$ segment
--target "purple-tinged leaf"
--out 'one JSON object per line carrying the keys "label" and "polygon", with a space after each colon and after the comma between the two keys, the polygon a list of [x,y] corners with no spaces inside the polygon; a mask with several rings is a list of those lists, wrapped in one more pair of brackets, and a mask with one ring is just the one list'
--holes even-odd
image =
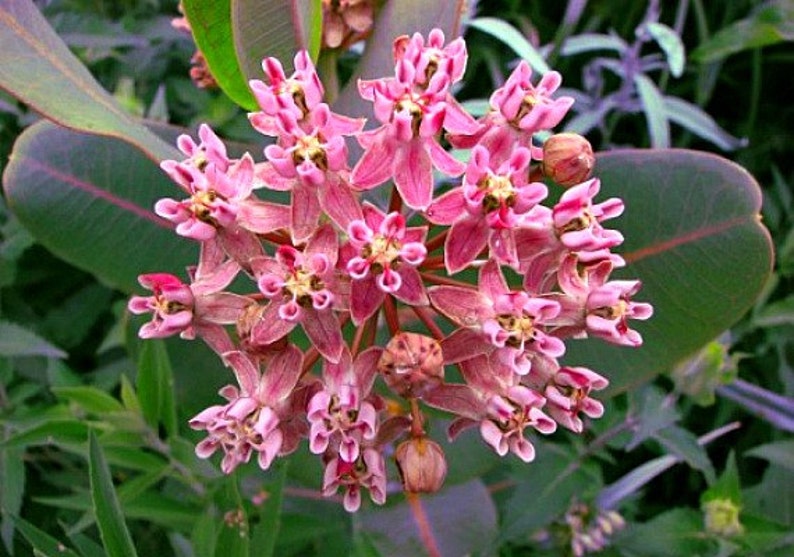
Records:
{"label": "purple-tinged leaf", "polygon": [[108,285],[129,292],[140,290],[135,277],[146,272],[170,272],[178,274],[197,257],[197,246],[179,237],[171,230],[171,225],[155,215],[151,209],[158,198],[180,192],[152,161],[122,141],[74,132],[43,121],[25,130],[17,141],[3,176],[3,185],[9,206],[23,224],[43,245],[68,262],[93,274]]}
{"label": "purple-tinged leaf", "polygon": [[81,62],[71,53],[30,0],[16,0],[0,4],[0,87],[48,118],[62,125],[73,129],[122,139],[136,146],[154,160],[174,157],[176,151],[122,111],[111,95],[100,86]]}
{"label": "purple-tinged leaf", "polygon": [[587,365],[609,377],[611,393],[620,392],[670,370],[736,322],[751,307],[771,272],[773,255],[769,234],[760,221],[761,193],[757,183],[744,169],[718,156],[682,150],[624,150],[599,155],[595,171],[601,180],[600,200],[617,195],[625,200],[626,212],[612,226],[622,231],[627,241],[617,250],[628,262],[626,268],[616,271],[615,278],[639,278],[643,285],[635,300],[654,304],[654,316],[648,321],[631,323],[644,337],[644,346],[635,349],[610,345],[596,339],[567,341],[566,365]]}

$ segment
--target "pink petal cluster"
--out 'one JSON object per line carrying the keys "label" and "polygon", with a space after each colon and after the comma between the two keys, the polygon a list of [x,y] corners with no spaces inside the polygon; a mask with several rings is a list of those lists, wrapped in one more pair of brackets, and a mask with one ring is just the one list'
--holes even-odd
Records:
{"label": "pink petal cluster", "polygon": [[[221,452],[221,469],[227,474],[255,459],[263,470],[304,441],[323,464],[322,493],[328,497],[340,492],[344,508],[352,512],[361,507],[364,491],[378,505],[387,497],[386,456],[397,450],[403,489],[425,492],[439,489],[447,470],[441,445],[429,439],[424,426],[428,406],[451,415],[450,439],[469,426],[477,428],[484,444],[501,456],[511,453],[527,463],[535,458],[534,436],[552,434],[559,426],[578,433],[605,410],[594,394],[609,385],[605,376],[566,359],[566,343],[592,336],[617,345],[639,346],[643,339],[630,322],[651,317],[651,305],[635,301],[641,282],[610,277],[625,261],[615,251],[624,237],[606,225],[624,211],[621,199],[598,199],[601,183],[595,177],[561,187],[535,180],[542,156],[534,135],[559,125],[573,99],[554,96],[562,78],[552,71],[533,84],[529,66],[523,61],[491,98],[491,111],[477,122],[453,97],[451,86],[463,78],[467,55],[462,38],[447,42],[440,30],[401,37],[394,42],[394,76],[359,82],[360,95],[373,105],[375,127],[364,131],[365,121],[333,113],[324,100],[323,86],[307,52],[298,53],[290,76],[275,58],[263,60],[264,79],[249,82],[260,109],[248,115],[253,128],[272,139],[259,162],[250,153],[234,160],[209,125],[200,126],[197,141],[185,134],[177,142],[184,159],[160,164],[187,198],[160,200],[155,213],[174,224],[176,232],[202,246],[197,266],[188,270],[188,282],[168,273],[143,274],[138,280],[151,294],[130,299],[130,312],[152,316],[139,332],[143,339],[175,335],[207,342],[236,379],[219,392],[226,402],[205,409],[188,422],[207,436],[195,448],[202,459]],[[368,19],[365,2],[342,2],[334,16]],[[452,145],[472,149],[467,162],[460,162],[443,147],[445,137]],[[437,192],[433,171],[462,180]],[[348,161],[353,138],[364,151],[357,161]],[[458,366],[460,382],[446,379],[448,366]],[[289,202],[274,202],[271,191],[288,192]],[[431,461],[433,472],[415,469]],[[558,148],[554,157],[570,159]]]}

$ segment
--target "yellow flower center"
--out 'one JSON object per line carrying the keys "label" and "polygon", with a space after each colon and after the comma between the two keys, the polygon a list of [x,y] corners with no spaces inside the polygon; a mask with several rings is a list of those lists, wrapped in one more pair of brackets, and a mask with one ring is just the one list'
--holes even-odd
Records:
{"label": "yellow flower center", "polygon": [[293,162],[296,166],[305,161],[310,161],[319,168],[325,172],[328,168],[328,163],[326,153],[322,145],[321,139],[315,136],[306,136],[299,139],[295,149],[292,153]]}
{"label": "yellow flower center", "polygon": [[490,212],[499,208],[504,204],[510,207],[514,206],[516,201],[515,189],[512,182],[508,176],[498,176],[490,175],[482,179],[478,184],[479,189],[486,191],[486,194],[483,199],[482,205],[485,212]]}
{"label": "yellow flower center", "polygon": [[507,345],[513,347],[519,347],[525,342],[534,340],[535,334],[534,322],[531,317],[526,315],[518,316],[507,314],[497,316],[497,321],[504,331],[505,331],[511,336],[506,342]]}
{"label": "yellow flower center", "polygon": [[362,252],[362,256],[369,261],[371,266],[376,267],[376,269],[382,269],[386,267],[398,258],[403,244],[398,239],[384,237],[383,235],[378,234],[373,237],[372,241],[363,248]]}

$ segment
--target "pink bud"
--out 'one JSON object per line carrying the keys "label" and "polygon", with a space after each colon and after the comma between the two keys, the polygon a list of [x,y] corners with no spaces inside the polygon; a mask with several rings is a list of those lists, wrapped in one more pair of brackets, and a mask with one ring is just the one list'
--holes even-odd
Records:
{"label": "pink bud", "polygon": [[411,493],[434,493],[442,487],[447,471],[447,465],[443,450],[437,443],[424,437],[410,439],[400,444],[396,449],[395,458],[405,491]]}
{"label": "pink bud", "polygon": [[543,145],[543,163],[542,167],[544,175],[550,178],[563,187],[569,187],[587,180],[590,176],[595,163],[595,158],[591,145],[587,139],[577,133],[559,133],[551,136]]}
{"label": "pink bud", "polygon": [[443,357],[441,347],[437,341],[427,336],[410,332],[401,332],[394,336],[387,345],[381,356],[378,366],[388,386],[399,395],[408,398],[421,398],[423,394],[436,387],[443,382]]}

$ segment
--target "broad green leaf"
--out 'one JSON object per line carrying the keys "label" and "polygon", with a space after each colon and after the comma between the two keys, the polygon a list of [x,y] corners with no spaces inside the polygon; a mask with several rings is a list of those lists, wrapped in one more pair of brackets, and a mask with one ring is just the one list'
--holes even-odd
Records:
{"label": "broad green leaf", "polygon": [[748,514],[767,518],[788,528],[789,532],[794,531],[794,476],[790,469],[771,463],[764,472],[762,481],[748,489],[742,490],[743,507]]}
{"label": "broad green leaf", "polygon": [[361,59],[353,75],[333,105],[334,111],[353,117],[372,117],[372,104],[363,100],[358,93],[357,79],[372,79],[394,76],[394,63],[391,46],[396,38],[402,35],[410,35],[418,32],[425,36],[434,28],[439,28],[444,32],[447,42],[454,40],[460,33],[461,20],[467,8],[467,3],[463,0],[402,0],[385,3],[379,12]]}
{"label": "broad green leaf", "polygon": [[384,555],[464,555],[477,554],[491,550],[497,534],[496,508],[484,484],[479,479],[463,484],[445,488],[431,496],[413,496],[413,501],[403,501],[387,508],[367,507],[358,512],[362,526],[374,546]]}
{"label": "broad green leaf", "polygon": [[685,62],[685,51],[683,43],[678,34],[672,29],[666,25],[656,22],[650,22],[646,26],[647,31],[659,45],[665,53],[671,74],[675,77],[680,77],[683,73]]}
{"label": "broad green leaf", "polygon": [[704,447],[698,441],[694,434],[682,427],[673,426],[664,429],[653,436],[668,452],[674,454],[689,465],[689,466],[702,472],[709,484],[713,483],[716,477],[713,466]]}
{"label": "broad green leaf", "polygon": [[156,430],[161,422],[169,436],[176,434],[178,429],[174,399],[174,384],[171,365],[165,345],[162,341],[149,340],[142,343],[136,382],[137,391],[144,416],[148,424]]}
{"label": "broad green leaf", "polygon": [[53,393],[60,398],[73,402],[81,407],[87,412],[94,414],[102,414],[110,412],[124,411],[123,405],[110,395],[103,391],[95,387],[87,386],[77,386],[75,387],[58,387],[52,388]]}
{"label": "broad green leaf", "polygon": [[34,333],[19,325],[5,321],[0,321],[0,356],[10,357],[11,356],[43,356],[55,358],[65,358],[67,355],[64,351],[51,344]]}
{"label": "broad green leaf", "polygon": [[749,16],[722,29],[692,52],[692,58],[702,63],[709,63],[724,59],[732,54],[745,50],[785,42],[794,41],[794,4],[789,0],[773,0],[762,4]]}
{"label": "broad green leaf", "polygon": [[89,432],[89,473],[92,499],[97,522],[104,548],[108,553],[109,557],[133,557],[137,555],[132,539],[124,521],[122,512],[111,477],[110,470],[94,433]]}
{"label": "broad green leaf", "polygon": [[18,530],[34,549],[49,557],[78,557],[80,556],[61,542],[35,526],[21,518],[11,515],[9,515]]}
{"label": "broad green leaf", "polygon": [[170,196],[180,197],[181,192],[152,161],[122,141],[74,132],[42,120],[25,130],[16,143],[3,177],[4,186],[9,205],[20,220],[44,246],[63,259],[93,274],[108,285],[129,292],[140,290],[135,278],[140,274],[154,272],[170,272],[178,274],[197,257],[197,246],[174,233],[170,225],[155,215],[152,208],[157,199]]}
{"label": "broad green leaf", "polygon": [[520,31],[502,19],[485,17],[469,20],[468,25],[474,28],[491,35],[502,42],[510,48],[524,60],[528,62],[537,73],[544,74],[551,70],[542,55],[528,40]]}
{"label": "broad green leaf", "polygon": [[248,110],[255,110],[257,106],[256,102],[248,86],[248,78],[242,70],[236,54],[234,40],[232,22],[232,0],[184,0],[182,3],[185,15],[190,23],[194,39],[198,48],[202,52],[213,75],[221,88],[234,102]]}
{"label": "broad green leaf", "polygon": [[669,124],[664,106],[664,99],[660,92],[652,80],[642,73],[638,73],[634,75],[634,82],[640,96],[648,127],[648,131],[650,138],[651,147],[656,148],[666,148],[670,146],[670,135]]}
{"label": "broad green leaf", "polygon": [[625,215],[604,225],[622,231],[626,239],[618,251],[627,259],[627,267],[616,271],[614,278],[639,278],[644,285],[634,299],[654,304],[654,316],[646,322],[629,321],[630,326],[641,332],[645,340],[641,348],[618,347],[596,339],[568,341],[564,361],[570,365],[586,365],[602,372],[611,380],[610,393],[622,391],[672,369],[677,363],[690,356],[736,322],[751,307],[771,272],[772,248],[768,232],[759,221],[762,194],[755,180],[741,167],[714,155],[682,150],[620,150],[599,155],[595,170],[603,185],[597,201],[618,195],[626,202]]}
{"label": "broad green leaf", "polygon": [[749,143],[746,138],[736,138],[724,130],[714,121],[712,117],[696,105],[676,97],[664,96],[663,101],[665,113],[668,120],[675,123],[724,150],[731,151],[745,146]]}
{"label": "broad green leaf", "polygon": [[176,149],[169,146],[121,110],[110,94],[101,87],[78,59],[72,54],[36,8],[31,0],[16,0],[0,3],[0,86],[47,118],[72,129],[122,139],[138,147],[151,158],[156,160],[173,157]]}
{"label": "broad green leaf", "polygon": [[309,51],[315,61],[319,53],[322,13],[321,0],[231,0],[231,25],[235,51],[243,75],[246,79],[263,78],[262,60],[267,57],[274,57],[279,59],[287,72],[291,71],[293,58],[298,50],[304,49],[309,50],[310,44],[317,50]]}

